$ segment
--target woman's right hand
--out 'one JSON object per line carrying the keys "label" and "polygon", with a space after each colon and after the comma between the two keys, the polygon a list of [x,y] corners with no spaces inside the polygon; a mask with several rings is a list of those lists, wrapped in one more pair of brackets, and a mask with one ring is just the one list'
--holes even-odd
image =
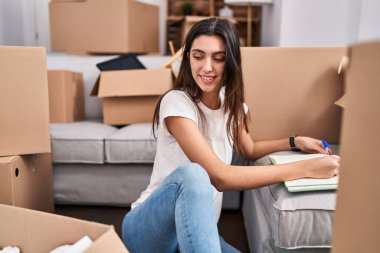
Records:
{"label": "woman's right hand", "polygon": [[307,171],[306,170],[307,177],[314,178],[330,178],[334,176],[339,175],[340,163],[340,157],[336,155],[329,155],[331,156],[326,156],[321,158],[317,158],[311,159],[306,162],[308,162]]}

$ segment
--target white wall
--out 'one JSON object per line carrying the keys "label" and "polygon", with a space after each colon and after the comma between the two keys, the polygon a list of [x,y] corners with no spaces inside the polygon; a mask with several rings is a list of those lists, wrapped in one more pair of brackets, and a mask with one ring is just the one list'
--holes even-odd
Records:
{"label": "white wall", "polygon": [[359,30],[358,39],[360,41],[365,41],[369,40],[380,39],[380,1],[378,0],[364,0],[362,5],[361,12],[360,26]]}
{"label": "white wall", "polygon": [[361,40],[368,37],[377,37],[373,34],[380,34],[379,24],[380,1],[376,0],[293,0],[276,0],[272,6],[263,6],[263,14],[261,44],[264,46],[344,46]]}
{"label": "white wall", "polygon": [[0,30],[2,33],[0,38],[1,38],[0,44],[5,45],[25,45],[24,33],[23,20],[22,5],[21,0],[2,0],[0,3]]}
{"label": "white wall", "polygon": [[261,36],[261,44],[267,46],[279,46],[279,44],[281,33],[281,24],[282,12],[281,14],[282,6],[282,0],[274,0],[272,5],[264,5],[262,8],[262,13]]}
{"label": "white wall", "polygon": [[37,32],[36,41],[35,40],[36,45],[45,47],[49,53],[51,49],[50,36],[50,28],[48,4],[50,0],[34,0],[35,18],[35,24]]}

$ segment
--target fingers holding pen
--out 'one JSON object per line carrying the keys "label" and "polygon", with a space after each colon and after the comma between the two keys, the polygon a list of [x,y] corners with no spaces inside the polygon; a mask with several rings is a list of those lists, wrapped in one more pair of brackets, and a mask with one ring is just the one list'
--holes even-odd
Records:
{"label": "fingers holding pen", "polygon": [[311,164],[309,173],[311,178],[329,178],[339,174],[340,164],[340,157],[336,155],[330,155],[332,156],[327,156],[320,158],[311,159],[309,164]]}

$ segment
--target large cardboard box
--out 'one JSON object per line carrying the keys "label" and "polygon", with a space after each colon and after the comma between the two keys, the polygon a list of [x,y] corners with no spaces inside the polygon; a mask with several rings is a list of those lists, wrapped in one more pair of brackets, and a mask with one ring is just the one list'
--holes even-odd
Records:
{"label": "large cardboard box", "polygon": [[52,162],[50,153],[44,153],[46,154],[41,154],[17,156],[0,157],[0,203],[10,205],[48,212],[54,212],[54,205],[52,171]]}
{"label": "large cardboard box", "polygon": [[103,98],[103,120],[105,124],[120,125],[135,123],[153,122],[154,110],[160,96],[172,88],[172,75],[170,69],[151,69],[149,70],[133,70],[107,71],[101,72],[99,83],[96,84],[91,95],[96,95]]}
{"label": "large cardboard box", "polygon": [[49,70],[48,73],[49,104],[50,118],[50,123],[64,123],[83,120],[84,118],[84,109],[83,78],[82,73],[80,73],[62,70]]}
{"label": "large cardboard box", "polygon": [[42,212],[4,205],[0,205],[0,248],[6,246],[16,246],[20,248],[21,252],[34,253],[49,252],[59,246],[67,244],[73,244],[86,235],[90,237],[94,242],[90,248],[85,253],[102,253],[106,252],[127,253],[128,251],[114,230],[113,226],[90,222]]}
{"label": "large cardboard box", "polygon": [[159,10],[157,6],[149,5],[133,0],[75,0],[71,1],[54,1],[49,4],[50,16],[50,23],[52,51],[62,51],[81,54],[88,53],[114,53],[137,52],[158,52],[158,24]]}
{"label": "large cardboard box", "polygon": [[380,216],[380,204],[379,200],[380,192],[380,155],[380,83],[379,79],[380,61],[380,41],[352,46],[349,51],[349,64],[346,74],[346,101],[343,116],[341,144],[341,166],[339,184],[332,242],[332,253],[379,252]]}
{"label": "large cardboard box", "polygon": [[338,74],[338,69],[341,58],[348,53],[346,48],[242,48],[243,77],[245,85],[246,104],[248,105],[251,117],[250,132],[254,140],[260,140],[284,138],[294,134],[309,136],[325,140],[330,143],[339,143],[341,113],[341,109],[333,103],[343,95],[343,87],[342,78]]}
{"label": "large cardboard box", "polygon": [[50,152],[49,112],[48,89],[47,78],[46,57],[44,48],[30,47],[22,47],[0,46],[0,149],[0,156],[5,156],[25,154],[44,153]]}

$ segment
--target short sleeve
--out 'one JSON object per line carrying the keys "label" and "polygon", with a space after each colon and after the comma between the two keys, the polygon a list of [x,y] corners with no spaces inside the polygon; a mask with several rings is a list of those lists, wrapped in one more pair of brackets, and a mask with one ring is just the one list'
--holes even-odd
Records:
{"label": "short sleeve", "polygon": [[177,116],[192,119],[198,126],[198,115],[197,108],[188,96],[182,91],[173,90],[166,94],[161,101],[160,110],[160,123],[162,126],[165,133],[169,133],[166,127],[164,119],[171,116]]}

